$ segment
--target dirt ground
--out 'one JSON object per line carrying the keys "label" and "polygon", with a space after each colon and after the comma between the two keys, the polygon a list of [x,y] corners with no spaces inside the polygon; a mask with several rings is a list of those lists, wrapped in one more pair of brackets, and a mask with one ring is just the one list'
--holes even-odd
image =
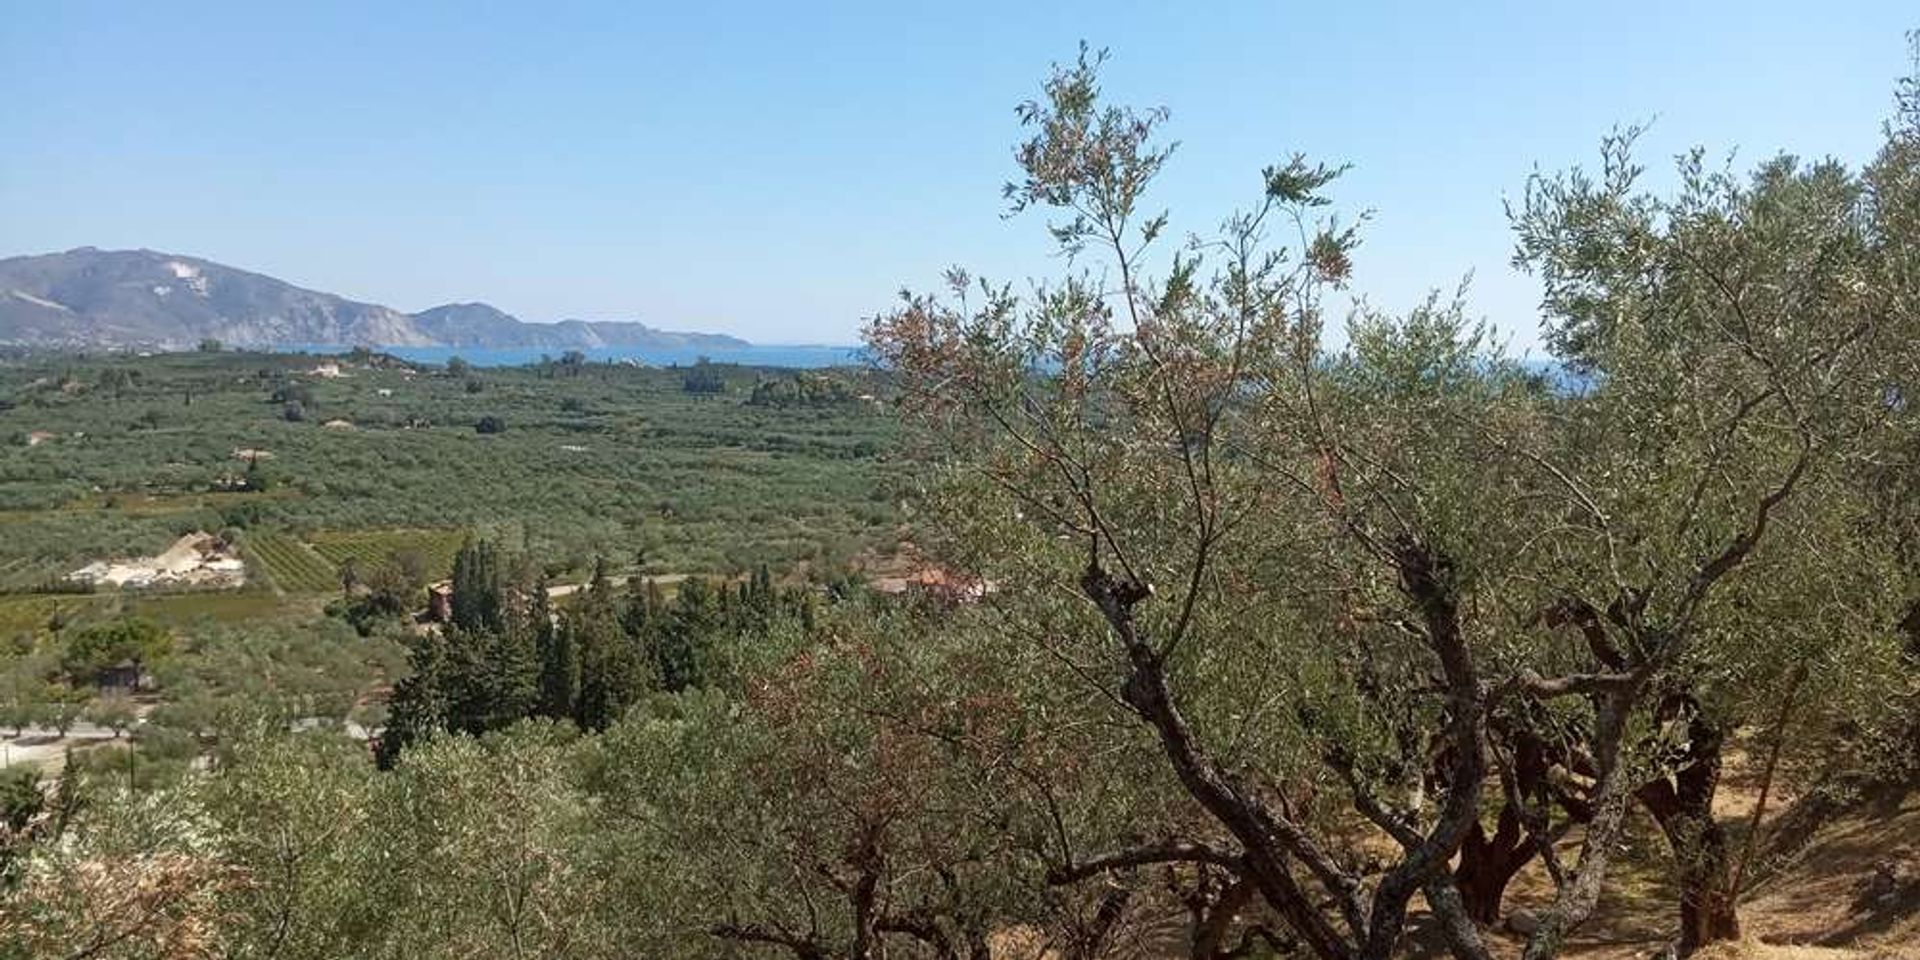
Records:
{"label": "dirt ground", "polygon": [[[1900,900],[1863,905],[1861,892],[1879,866],[1896,863],[1906,876],[1920,874],[1920,789],[1905,794],[1871,800],[1821,831],[1793,861],[1752,885],[1739,910],[1745,943],[1723,945],[1706,955],[1712,960],[1920,960],[1920,886]],[[1624,960],[1658,955],[1668,943],[1675,925],[1675,894],[1664,866],[1666,853],[1650,820],[1636,829],[1634,845],[1623,862],[1617,861],[1596,916],[1576,937],[1566,955],[1591,960]],[[1736,839],[1743,835],[1758,795],[1758,777],[1737,754],[1729,758],[1715,808]],[[1508,906],[1544,907],[1551,899],[1551,883],[1536,863],[1513,881]],[[1761,834],[1796,797],[1776,783]],[[1494,938],[1501,953],[1517,957],[1523,940],[1500,933]]]}
{"label": "dirt ground", "polygon": [[1853,948],[1859,956],[1920,957],[1920,890],[1909,890],[1904,897],[1871,907],[1860,906],[1861,894],[1877,864],[1900,863],[1910,873],[1920,869],[1920,790],[1901,797],[1889,797],[1871,802],[1823,832],[1793,867],[1759,887],[1743,916],[1747,938],[1765,944]]}
{"label": "dirt ground", "polygon": [[63,768],[67,749],[84,750],[116,739],[111,731],[88,724],[78,724],[63,738],[52,730],[30,729],[22,732],[22,736],[0,739],[0,768],[19,766],[36,766],[48,777],[57,777]]}
{"label": "dirt ground", "polygon": [[245,584],[245,566],[230,547],[208,533],[194,532],[181,537],[165,551],[152,557],[96,561],[70,574],[69,579],[84,583],[140,587],[167,585],[234,588]]}
{"label": "dirt ground", "polygon": [[[1863,895],[1877,870],[1895,864],[1903,877],[1920,879],[1920,788],[1868,802],[1821,830],[1793,861],[1755,883],[1739,909],[1745,940],[1716,946],[1700,955],[1705,960],[1920,960],[1920,880],[1905,880],[1903,895],[1878,900]],[[1582,960],[1641,960],[1664,956],[1677,924],[1675,893],[1666,870],[1667,852],[1655,826],[1649,820],[1636,824],[1628,851],[1616,860],[1596,915],[1574,935],[1562,956]],[[1184,958],[1184,914],[1175,906],[1159,917],[1134,916],[1132,955],[1144,960]],[[1719,814],[1741,837],[1758,794],[1756,778],[1731,761],[1720,792]],[[1515,878],[1506,898],[1506,909],[1544,909],[1551,901],[1554,888],[1537,862]],[[1446,960],[1449,955],[1417,899],[1402,954],[1414,960]],[[1050,956],[1036,936],[1010,930],[996,944],[996,958],[1024,960]],[[1487,931],[1487,946],[1502,960],[1520,957],[1525,938],[1504,930]],[[1779,795],[1777,786],[1766,820],[1787,809],[1794,797]]]}

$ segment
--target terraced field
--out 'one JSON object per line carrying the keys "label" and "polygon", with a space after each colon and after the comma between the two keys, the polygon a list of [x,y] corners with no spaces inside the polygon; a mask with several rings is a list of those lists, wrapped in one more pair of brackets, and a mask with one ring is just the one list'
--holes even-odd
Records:
{"label": "terraced field", "polygon": [[246,550],[258,573],[272,586],[289,593],[306,593],[329,592],[339,588],[338,572],[335,565],[307,544],[289,534],[273,532],[261,532],[248,535],[245,542]]}
{"label": "terraced field", "polygon": [[463,531],[444,529],[389,529],[356,531],[324,531],[312,535],[309,540],[314,551],[338,568],[351,560],[362,572],[384,564],[395,554],[408,551],[416,552],[425,559],[430,576],[437,579],[449,576],[454,558],[466,535]]}
{"label": "terraced field", "polygon": [[363,572],[387,563],[395,554],[412,551],[424,558],[429,575],[436,579],[449,576],[454,556],[466,535],[457,529],[397,529],[352,531],[321,531],[303,539],[286,532],[252,532],[245,541],[251,561],[268,584],[286,593],[316,593],[337,591],[341,568],[351,561]]}

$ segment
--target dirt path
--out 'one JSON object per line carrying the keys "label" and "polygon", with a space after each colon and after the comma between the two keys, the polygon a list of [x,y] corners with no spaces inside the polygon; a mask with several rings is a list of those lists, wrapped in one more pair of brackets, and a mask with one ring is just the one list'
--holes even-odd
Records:
{"label": "dirt path", "polygon": [[56,776],[64,769],[67,748],[82,749],[115,739],[112,730],[85,723],[77,723],[63,739],[53,730],[33,728],[26,729],[17,737],[0,739],[0,768],[10,768],[14,766],[38,766],[45,775]]}
{"label": "dirt path", "polygon": [[[548,587],[548,597],[553,598],[565,597],[585,589],[586,584],[561,584]],[[691,575],[685,574],[666,574],[643,577],[663,586],[675,585],[687,579]],[[613,587],[624,587],[633,577],[627,575],[609,576],[606,581]]]}

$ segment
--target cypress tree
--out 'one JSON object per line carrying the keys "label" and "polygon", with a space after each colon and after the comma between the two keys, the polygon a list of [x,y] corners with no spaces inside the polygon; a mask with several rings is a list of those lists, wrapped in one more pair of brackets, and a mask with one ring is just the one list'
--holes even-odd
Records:
{"label": "cypress tree", "polygon": [[484,668],[477,689],[488,698],[476,713],[480,724],[477,732],[504,727],[535,714],[538,708],[542,667],[531,633],[525,630],[507,630],[483,636]]}
{"label": "cypress tree", "polygon": [[389,702],[387,723],[377,743],[376,762],[381,769],[391,769],[405,748],[423,740],[447,726],[449,703],[446,689],[448,660],[446,639],[437,633],[429,633],[413,638],[409,643],[408,663],[412,673],[396,685]]}
{"label": "cypress tree", "polygon": [[621,608],[619,616],[622,629],[629,639],[645,646],[653,622],[659,610],[658,601],[658,591],[650,579],[636,577],[629,581],[625,601]]}
{"label": "cypress tree", "polygon": [[505,628],[503,609],[503,583],[496,550],[490,542],[469,537],[456,554],[452,578],[452,621],[462,629],[499,631]]}
{"label": "cypress tree", "polygon": [[703,685],[708,678],[713,638],[725,621],[727,590],[717,589],[703,578],[689,578],[681,583],[678,593],[667,614],[653,632],[650,653],[654,669],[663,689],[675,692]]}
{"label": "cypress tree", "polygon": [[617,721],[650,687],[646,665],[635,642],[624,632],[621,612],[616,607],[603,559],[599,559],[581,602],[565,617],[565,628],[578,665],[578,682],[574,714],[576,723],[584,729],[598,731]]}
{"label": "cypress tree", "polygon": [[541,714],[553,718],[572,718],[576,715],[581,677],[581,668],[572,630],[561,629],[555,621],[548,599],[548,583],[544,577],[536,584],[532,607],[532,629],[540,662],[539,693],[539,710]]}

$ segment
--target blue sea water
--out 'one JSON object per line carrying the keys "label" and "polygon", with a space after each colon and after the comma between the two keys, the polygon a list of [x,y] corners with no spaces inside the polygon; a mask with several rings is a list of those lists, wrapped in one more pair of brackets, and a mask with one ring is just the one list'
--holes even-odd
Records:
{"label": "blue sea water", "polygon": [[[732,349],[674,348],[670,349],[598,348],[583,351],[592,362],[637,360],[655,366],[689,366],[703,358],[713,362],[752,366],[809,369],[866,364],[868,355],[863,347],[823,345],[751,345]],[[476,367],[517,366],[542,362],[542,358],[557,359],[561,351],[535,348],[492,349],[393,346],[380,348],[382,352],[416,363],[443,364],[455,355]],[[1594,375],[1578,373],[1551,359],[1526,359],[1519,362],[1522,367],[1545,378],[1552,389],[1567,395],[1588,393],[1599,385]],[[304,344],[284,347],[287,352],[336,354],[346,352],[349,347]]]}
{"label": "blue sea water", "polygon": [[[713,362],[757,366],[795,368],[815,368],[863,364],[865,355],[861,347],[821,345],[751,345],[732,349],[696,348],[649,349],[641,348],[597,348],[583,351],[592,362],[636,360],[658,366],[691,365],[703,357]],[[416,363],[443,364],[455,355],[476,367],[513,366],[537,363],[544,358],[557,359],[562,351],[536,348],[487,349],[394,346],[379,348],[382,352]],[[316,345],[304,345],[295,349],[311,352],[342,353],[347,348]]]}

